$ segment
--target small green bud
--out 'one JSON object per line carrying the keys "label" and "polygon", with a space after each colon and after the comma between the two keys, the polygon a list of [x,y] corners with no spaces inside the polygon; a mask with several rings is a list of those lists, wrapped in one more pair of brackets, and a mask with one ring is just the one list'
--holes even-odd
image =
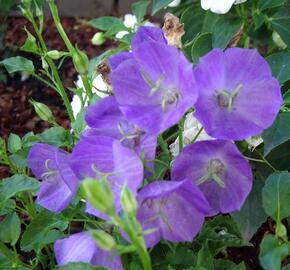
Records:
{"label": "small green bud", "polygon": [[99,46],[103,44],[106,40],[106,38],[104,34],[105,33],[99,32],[97,33],[93,36],[93,37],[91,41],[93,45]]}
{"label": "small green bud", "polygon": [[41,57],[42,67],[44,70],[48,70],[48,64],[43,56]]}
{"label": "small green bud", "polygon": [[91,234],[95,240],[98,246],[102,248],[103,250],[107,250],[108,251],[112,250],[116,247],[116,243],[113,237],[107,233],[101,230],[94,230],[96,231],[91,231]]}
{"label": "small green bud", "polygon": [[54,118],[52,113],[50,109],[44,104],[39,102],[33,101],[35,100],[30,100],[30,102],[34,107],[35,111],[40,118],[45,121],[52,122],[54,122]]}
{"label": "small green bud", "polygon": [[284,225],[280,222],[278,222],[276,226],[275,234],[279,237],[284,238],[286,237],[287,239],[287,231]]}
{"label": "small green bud", "polygon": [[87,179],[85,180],[84,180],[81,187],[82,187],[82,191],[85,195],[85,196],[92,205],[94,207],[98,210],[110,216],[115,214],[115,209],[113,196],[109,185],[107,181],[103,180],[99,181],[91,179]]}
{"label": "small green bud", "polygon": [[46,53],[46,55],[52,59],[55,60],[57,60],[68,53],[64,52],[63,52],[56,50],[52,50]]}
{"label": "small green bud", "polygon": [[287,48],[287,46],[281,37],[278,33],[274,31],[272,34],[272,38],[274,42],[279,48],[283,49]]}
{"label": "small green bud", "polygon": [[74,67],[75,65],[75,68],[80,75],[83,75],[87,73],[88,72],[89,64],[89,60],[86,54],[80,50],[76,48],[75,51],[72,56]]}
{"label": "small green bud", "polygon": [[137,201],[135,197],[131,191],[125,186],[122,188],[121,195],[121,204],[124,210],[125,211],[130,214],[135,215],[136,215],[136,212],[138,205]]}

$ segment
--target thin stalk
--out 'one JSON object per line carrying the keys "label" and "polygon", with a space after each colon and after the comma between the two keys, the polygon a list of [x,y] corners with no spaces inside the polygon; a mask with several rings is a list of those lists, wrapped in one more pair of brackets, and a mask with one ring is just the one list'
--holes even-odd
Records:
{"label": "thin stalk", "polygon": [[[61,23],[57,7],[54,1],[55,0],[48,0],[48,2],[50,9],[54,22],[55,25],[59,33],[65,44],[71,55],[75,54],[76,53],[76,49],[75,48],[72,44],[63,28],[62,24]],[[87,74],[85,75],[81,75],[81,78],[83,82],[85,90],[90,100],[91,98],[92,100],[93,95],[91,87],[88,79],[88,75]]]}
{"label": "thin stalk", "polygon": [[183,139],[184,125],[184,121],[186,120],[182,119],[179,124],[178,126],[179,130],[178,140],[179,142],[179,152],[181,152],[183,148]]}
{"label": "thin stalk", "polygon": [[197,139],[203,130],[203,127],[201,127],[191,142],[192,143],[194,143]]}
{"label": "thin stalk", "polygon": [[[61,96],[63,100],[71,122],[74,122],[74,118],[71,105],[67,95],[64,87],[60,78],[56,67],[54,63],[49,57],[45,57],[45,59],[50,67],[51,70],[59,93]],[[48,51],[47,47],[41,33],[38,28],[35,20],[33,16],[31,18],[31,22],[38,39],[41,45],[42,49],[46,54]]]}
{"label": "thin stalk", "polygon": [[37,78],[37,79],[45,84],[51,88],[57,91],[58,93],[58,89],[52,84],[46,80],[44,79],[40,76],[34,73],[30,75],[34,76],[33,77]]}
{"label": "thin stalk", "polygon": [[264,157],[259,151],[255,149],[254,151],[259,155],[262,159],[273,171],[277,171],[269,162],[268,160],[264,158]]}

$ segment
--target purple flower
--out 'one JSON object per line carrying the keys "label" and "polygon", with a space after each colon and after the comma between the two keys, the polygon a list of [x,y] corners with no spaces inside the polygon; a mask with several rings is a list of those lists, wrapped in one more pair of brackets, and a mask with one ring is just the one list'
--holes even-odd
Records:
{"label": "purple flower", "polygon": [[[73,150],[70,163],[74,171],[81,181],[88,176],[94,179],[99,180],[105,176],[111,186],[115,201],[115,204],[117,211],[121,211],[120,194],[121,190],[124,184],[136,195],[137,190],[143,179],[143,165],[141,161],[138,157],[135,152],[125,147],[117,140],[110,137],[100,136],[86,136],[88,137],[83,137]],[[87,204],[87,212],[102,218],[106,218],[106,216],[95,209],[89,204]]]}
{"label": "purple flower", "polygon": [[189,181],[156,181],[144,187],[139,193],[137,197],[139,207],[138,210],[137,217],[143,228],[143,230],[152,230],[155,232],[145,235],[145,239],[147,247],[152,247],[158,243],[161,238],[175,242],[191,242],[201,228],[204,221],[204,216],[211,212],[211,208],[201,191]]}
{"label": "purple flower", "polygon": [[111,96],[112,97],[107,97],[99,101],[95,104],[89,107],[86,114],[86,123],[93,129],[89,129],[85,134],[85,136],[93,136],[98,135],[105,136],[109,136],[121,141],[123,145],[131,149],[135,150],[139,156],[143,151],[144,153],[145,160],[154,160],[155,156],[156,146],[156,136],[150,135],[144,130],[129,122],[127,120],[122,113],[119,108],[115,98]]}
{"label": "purple flower", "polygon": [[110,76],[113,87],[113,91],[121,110],[129,121],[148,131],[153,134],[157,134],[176,124],[188,109],[194,105],[198,95],[193,73],[192,65],[188,62],[184,55],[175,48],[171,46],[166,45],[165,42],[154,38],[155,32],[159,33],[161,31],[153,27],[143,27],[137,33],[133,41],[133,53],[129,56],[115,57],[110,60],[111,66],[114,67]]}
{"label": "purple flower", "polygon": [[240,209],[251,190],[253,178],[251,168],[249,163],[238,150],[235,144],[230,141],[216,140],[209,141],[201,141],[189,146],[185,147],[181,153],[176,159],[173,164],[171,175],[173,179],[189,179],[198,186],[205,196],[213,209],[214,209],[218,212],[227,213],[235,211]]}
{"label": "purple flower", "polygon": [[272,77],[271,71],[269,66],[262,56],[255,50],[235,48],[231,48],[224,52],[218,48],[213,50],[201,59],[195,70],[195,76],[197,81],[199,92],[199,97],[195,106],[196,110],[195,116],[202,124],[206,131],[209,135],[219,139],[242,140],[252,136],[258,135],[272,124],[279,111],[282,101],[281,93],[278,81]]}
{"label": "purple flower", "polygon": [[81,262],[90,264],[94,266],[98,266],[107,267],[112,270],[119,270],[123,269],[120,257],[116,255],[111,252],[105,251],[98,247],[94,239],[87,232],[77,233],[66,238],[65,239],[57,240],[54,245],[54,251],[58,267],[70,263],[77,262]]}
{"label": "purple flower", "polygon": [[41,184],[40,189],[37,195],[37,202],[43,207],[54,212],[60,212],[68,206],[76,194],[79,184],[79,182],[76,176],[69,166],[69,154],[64,151],[57,149],[56,147],[40,143],[35,143],[31,149],[28,156],[28,165],[32,170],[33,174],[39,179],[43,180]]}

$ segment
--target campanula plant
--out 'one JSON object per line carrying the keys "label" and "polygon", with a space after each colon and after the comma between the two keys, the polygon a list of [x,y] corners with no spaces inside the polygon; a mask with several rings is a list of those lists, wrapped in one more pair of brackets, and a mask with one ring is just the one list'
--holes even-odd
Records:
{"label": "campanula plant", "polygon": [[[40,118],[50,123],[52,127],[40,134],[29,133],[23,139],[13,133],[7,141],[0,140],[1,162],[10,168],[12,176],[0,182],[0,269],[178,269],[183,270],[262,269],[269,270],[288,269],[286,257],[290,254],[288,228],[290,193],[290,159],[289,152],[290,94],[289,85],[290,55],[286,49],[290,42],[285,24],[289,20],[284,11],[289,9],[289,1],[198,1],[152,1],[152,15],[163,10],[169,11],[160,25],[144,20],[151,1],[141,0],[132,4],[133,15],[126,15],[132,23],[123,22],[120,18],[108,16],[90,20],[89,25],[99,30],[92,40],[95,45],[101,45],[107,40],[114,40],[115,47],[90,60],[67,36],[59,18],[58,9],[54,0],[47,0],[53,21],[66,46],[66,52],[48,51],[43,35],[45,29],[43,8],[37,0],[22,0],[20,6],[21,13],[33,26],[33,34],[26,29],[28,36],[22,50],[39,56],[41,64],[40,70],[36,69],[33,62],[23,57],[10,58],[1,62],[8,72],[25,71],[56,91],[63,100],[71,125],[69,131],[60,127],[47,105],[35,101],[31,102]],[[71,99],[57,71],[64,58],[70,58],[79,76]],[[261,39],[261,33],[268,36]]]}

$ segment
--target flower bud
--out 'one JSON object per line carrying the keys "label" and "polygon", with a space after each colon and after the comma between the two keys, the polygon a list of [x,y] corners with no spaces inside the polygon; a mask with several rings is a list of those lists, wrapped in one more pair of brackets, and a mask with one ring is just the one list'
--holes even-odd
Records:
{"label": "flower bud", "polygon": [[52,59],[55,60],[57,60],[66,54],[65,52],[61,52],[57,50],[52,50],[48,52],[47,53],[46,55]]}
{"label": "flower bud", "polygon": [[97,243],[98,246],[104,250],[105,250],[109,251],[114,249],[116,247],[116,243],[113,237],[109,234],[101,230],[93,230],[95,231],[91,231],[91,234]]}
{"label": "flower bud", "polygon": [[122,188],[121,195],[121,204],[123,208],[123,210],[131,214],[135,215],[136,213],[137,207],[138,205],[135,197],[131,191],[125,186]]}
{"label": "flower bud", "polygon": [[86,179],[81,186],[85,196],[92,205],[95,208],[103,213],[108,214],[106,215],[110,216],[115,214],[115,209],[113,196],[109,185],[106,180],[97,181],[97,180],[90,179]]}
{"label": "flower bud", "polygon": [[53,115],[49,107],[42,103],[34,101],[35,100],[30,100],[30,102],[34,107],[34,109],[37,114],[42,120],[50,122],[55,122],[54,119]]}
{"label": "flower bud", "polygon": [[287,231],[284,225],[280,222],[278,222],[276,226],[275,234],[279,237],[283,238],[287,237]]}
{"label": "flower bud", "polygon": [[80,75],[83,75],[87,73],[89,66],[89,60],[86,54],[80,50],[76,48],[72,56],[73,61],[75,68]]}
{"label": "flower bud", "polygon": [[95,45],[99,46],[103,44],[105,42],[106,38],[104,34],[105,33],[99,32],[97,33],[93,36],[93,37],[91,41],[93,45]]}
{"label": "flower bud", "polygon": [[281,37],[278,33],[274,31],[272,34],[272,38],[274,42],[279,48],[284,49],[287,47],[287,46]]}
{"label": "flower bud", "polygon": [[48,64],[43,56],[42,58],[41,56],[42,67],[44,70],[48,70]]}

